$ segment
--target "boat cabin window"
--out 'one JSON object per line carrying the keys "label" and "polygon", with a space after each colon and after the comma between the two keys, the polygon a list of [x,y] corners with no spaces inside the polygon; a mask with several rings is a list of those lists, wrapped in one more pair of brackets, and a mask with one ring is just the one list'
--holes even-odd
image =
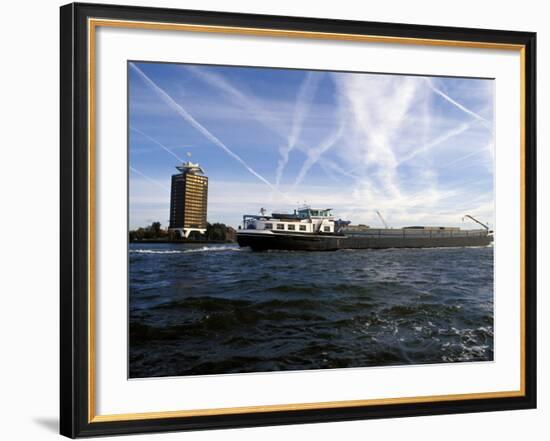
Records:
{"label": "boat cabin window", "polygon": [[299,211],[298,209],[297,214],[300,219],[303,219],[311,217],[311,216],[316,217],[328,217],[332,216],[331,209],[313,209],[305,208],[300,210]]}
{"label": "boat cabin window", "polygon": [[301,231],[306,231],[306,225],[299,225],[300,232]]}
{"label": "boat cabin window", "polygon": [[273,224],[271,223],[265,223],[264,229],[273,229]]}
{"label": "boat cabin window", "polygon": [[277,224],[277,229],[280,230],[284,230],[284,224],[280,223]]}
{"label": "boat cabin window", "polygon": [[295,225],[291,224],[288,225],[288,230],[295,230]]}
{"label": "boat cabin window", "polygon": [[324,228],[324,232],[330,232],[330,227],[329,226],[325,226]]}

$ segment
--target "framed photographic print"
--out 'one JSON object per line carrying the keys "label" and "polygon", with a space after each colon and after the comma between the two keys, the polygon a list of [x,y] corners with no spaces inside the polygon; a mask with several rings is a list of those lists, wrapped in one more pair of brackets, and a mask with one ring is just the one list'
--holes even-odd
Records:
{"label": "framed photographic print", "polygon": [[536,407],[536,284],[535,33],[71,3],[61,9],[61,433],[69,437],[267,425],[530,408]]}

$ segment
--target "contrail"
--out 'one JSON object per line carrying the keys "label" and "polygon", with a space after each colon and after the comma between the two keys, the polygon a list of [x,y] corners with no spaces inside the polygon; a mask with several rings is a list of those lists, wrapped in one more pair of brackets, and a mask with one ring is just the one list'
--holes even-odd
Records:
{"label": "contrail", "polygon": [[136,169],[131,166],[129,166],[129,169],[135,173],[139,175],[147,180],[164,189],[165,190],[170,191],[170,189],[164,185],[157,181],[151,178],[140,171]]}
{"label": "contrail", "polygon": [[130,126],[131,130],[133,130],[149,140],[150,141],[156,144],[162,148],[177,159],[180,162],[185,162],[181,158],[177,156],[174,152],[164,145],[155,139],[146,134],[138,129],[132,126]]}
{"label": "contrail", "polygon": [[202,125],[169,95],[155,83],[143,72],[134,64],[130,62],[130,67],[136,71],[141,77],[164,102],[175,111],[187,122],[212,142],[218,146],[230,156],[237,161],[253,175],[274,190],[276,189],[268,180],[258,173],[236,154],[232,151],[222,142]]}
{"label": "contrail", "polygon": [[341,123],[338,129],[321,143],[317,148],[310,149],[307,154],[307,158],[304,162],[298,174],[292,187],[292,190],[299,185],[303,180],[310,169],[319,159],[324,153],[328,150],[339,140],[342,135],[344,127],[344,124]]}
{"label": "contrail", "polygon": [[216,88],[229,97],[242,108],[248,111],[250,115],[266,128],[282,137],[286,137],[287,130],[281,126],[274,124],[274,120],[271,116],[265,117],[266,112],[269,113],[261,101],[247,95],[237,88],[222,76],[218,74],[193,66],[186,66],[185,69],[197,78],[212,87]]}
{"label": "contrail", "polygon": [[441,167],[439,168],[442,169],[447,168],[455,164],[474,156],[476,156],[485,152],[482,150],[475,150],[475,151],[460,157],[452,161]]}
{"label": "contrail", "polygon": [[301,132],[304,119],[309,109],[319,84],[322,75],[317,73],[309,72],[300,87],[298,94],[293,116],[293,123],[290,135],[286,145],[281,147],[279,151],[281,156],[276,171],[276,179],[275,186],[278,187],[284,169],[288,162],[290,154],[294,148]]}
{"label": "contrail", "polygon": [[478,114],[467,108],[450,97],[442,91],[434,86],[432,82],[429,78],[425,78],[425,79],[429,86],[431,90],[464,112],[468,114],[481,121],[487,128],[492,129],[492,123]]}
{"label": "contrail", "polygon": [[353,169],[351,172],[346,170],[339,166],[334,162],[330,161],[326,161],[324,162],[325,163],[321,162],[322,167],[326,166],[339,173],[342,175],[352,179],[355,180],[359,179],[358,175],[353,174]]}
{"label": "contrail", "polygon": [[[277,120],[271,117],[265,117],[266,111],[261,102],[246,95],[223,77],[217,74],[192,66],[186,66],[186,70],[190,72],[202,81],[211,86],[216,88],[228,96],[237,104],[246,111],[264,127],[286,141],[288,144],[288,130],[280,124],[277,124]],[[341,168],[334,162],[325,158],[319,158],[322,164],[348,177],[352,177]],[[295,143],[295,147],[307,154],[309,149],[297,140]]]}
{"label": "contrail", "polygon": [[427,151],[444,142],[449,139],[462,133],[469,129],[471,127],[471,123],[464,123],[459,126],[453,129],[448,131],[442,135],[433,140],[424,146],[412,152],[397,163],[398,166],[406,162],[415,157],[419,154]]}

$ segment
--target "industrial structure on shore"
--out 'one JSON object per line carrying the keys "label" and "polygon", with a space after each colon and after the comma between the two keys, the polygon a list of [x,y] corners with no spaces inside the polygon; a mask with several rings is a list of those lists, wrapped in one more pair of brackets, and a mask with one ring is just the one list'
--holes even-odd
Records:
{"label": "industrial structure on shore", "polygon": [[172,175],[171,184],[170,213],[169,229],[180,235],[180,237],[188,238],[191,232],[197,232],[201,234],[206,233],[207,221],[208,178],[200,165],[188,161],[176,167],[180,173]]}

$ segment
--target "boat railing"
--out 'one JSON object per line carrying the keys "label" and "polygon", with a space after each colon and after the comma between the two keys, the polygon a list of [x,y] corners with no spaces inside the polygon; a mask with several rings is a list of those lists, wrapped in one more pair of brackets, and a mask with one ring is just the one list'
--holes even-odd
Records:
{"label": "boat railing", "polygon": [[264,215],[254,215],[246,214],[244,215],[243,216],[243,221],[247,220],[251,220],[253,219],[257,220],[268,219],[268,216]]}

